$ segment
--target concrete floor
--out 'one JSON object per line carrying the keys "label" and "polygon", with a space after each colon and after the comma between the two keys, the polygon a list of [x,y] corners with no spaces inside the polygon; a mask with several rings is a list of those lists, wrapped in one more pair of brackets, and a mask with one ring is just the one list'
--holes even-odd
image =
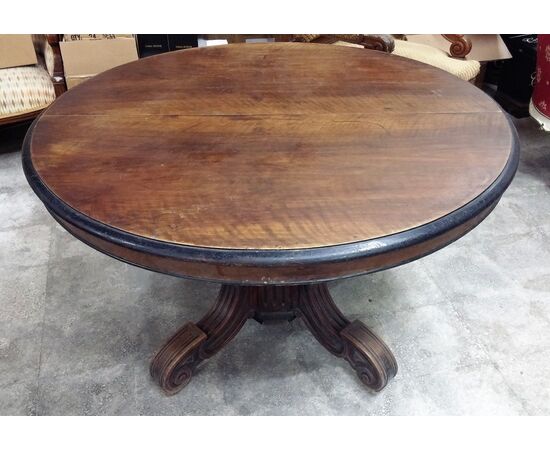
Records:
{"label": "concrete floor", "polygon": [[531,119],[516,120],[522,143],[521,165],[515,180],[492,215],[470,234],[445,249],[416,262],[381,273],[333,283],[330,287],[337,303],[351,318],[360,318],[383,337],[395,353],[400,366],[399,374],[384,391],[375,395],[362,387],[346,363],[325,352],[300,322],[262,326],[251,320],[231,345],[204,365],[186,389],[175,397],[165,397],[148,376],[148,363],[155,350],[187,319],[199,319],[217,294],[217,285],[168,277],[135,268],[100,254],[71,237],[54,222],[28,186],[21,170],[18,135],[0,138],[0,180],[0,414],[74,415],[137,414],[245,415],[254,414],[283,415],[550,414],[550,186],[550,135],[542,133]]}

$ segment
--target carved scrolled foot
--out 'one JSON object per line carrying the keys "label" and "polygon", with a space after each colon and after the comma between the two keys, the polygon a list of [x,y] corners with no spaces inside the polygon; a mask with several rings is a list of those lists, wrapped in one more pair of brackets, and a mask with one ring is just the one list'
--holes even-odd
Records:
{"label": "carved scrolled foot", "polygon": [[356,320],[343,329],[340,334],[344,342],[344,357],[356,371],[358,376],[362,382],[370,388],[376,391],[381,391],[396,374],[398,369],[395,358],[390,350],[383,341],[360,321]]}
{"label": "carved scrolled foot", "polygon": [[314,285],[302,286],[297,302],[297,308],[310,331],[323,346],[336,356],[346,359],[354,369],[363,383],[375,391],[381,391],[397,373],[397,364],[395,358],[386,344],[360,321],[351,322],[343,315],[334,302],[325,283]]}
{"label": "carved scrolled foot", "polygon": [[172,395],[178,392],[190,382],[194,370],[200,361],[199,353],[199,349],[202,343],[207,339],[207,335],[193,323],[187,323],[173,336],[169,340],[156,355],[153,360],[150,367],[150,374],[158,383],[165,393]]}
{"label": "carved scrolled foot", "polygon": [[196,324],[187,322],[175,335],[171,337],[155,356],[150,367],[150,373],[167,395],[171,395],[178,392],[189,383],[196,367],[204,360],[211,357],[232,340],[250,316],[252,312],[249,290],[244,290],[236,286],[223,285],[215,303],[208,313]]}

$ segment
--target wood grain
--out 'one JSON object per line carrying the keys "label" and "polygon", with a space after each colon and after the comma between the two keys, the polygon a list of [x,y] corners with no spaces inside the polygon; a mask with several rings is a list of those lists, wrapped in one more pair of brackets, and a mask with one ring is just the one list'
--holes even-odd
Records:
{"label": "wood grain", "polygon": [[244,44],[205,50],[191,50],[155,57],[112,70],[61,98],[39,119],[31,142],[33,163],[40,177],[59,198],[78,211],[98,221],[139,236],[198,247],[245,249],[286,249],[320,247],[366,240],[407,230],[442,217],[474,199],[496,179],[509,158],[512,138],[508,123],[496,105],[478,90],[437,70],[396,57],[360,49],[340,49],[314,44]]}
{"label": "wood grain", "polygon": [[157,55],[114,68],[71,90],[71,96],[63,96],[48,110],[47,115],[107,115],[111,116],[132,115],[144,116],[157,115],[242,115],[277,114],[376,113],[381,115],[398,112],[407,114],[430,113],[500,112],[500,107],[481,91],[442,70],[409,59],[370,50],[308,43],[272,43],[268,44],[239,44],[186,50]]}

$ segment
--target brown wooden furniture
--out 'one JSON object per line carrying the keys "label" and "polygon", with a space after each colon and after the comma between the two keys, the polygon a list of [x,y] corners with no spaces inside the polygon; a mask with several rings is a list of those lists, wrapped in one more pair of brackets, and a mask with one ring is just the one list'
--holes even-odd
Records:
{"label": "brown wooden furniture", "polygon": [[209,313],[196,323],[187,323],[163,347],[152,362],[151,373],[167,393],[174,393],[188,383],[195,367],[229,342],[249,318],[260,320],[301,317],[318,340],[331,352],[348,360],[365,384],[379,391],[398,369],[390,350],[361,321],[349,322],[331,300],[325,281],[391,268],[438,250],[471,230],[493,209],[514,175],[518,161],[518,145],[515,130],[497,104],[475,87],[444,72],[416,62],[380,52],[336,46],[294,43],[228,45],[163,54],[114,68],[63,95],[34,123],[25,140],[23,162],[28,181],[55,219],[78,239],[113,257],[138,266],[173,275],[222,282],[221,293]]}
{"label": "brown wooden furniture", "polygon": [[393,51],[394,45],[394,41],[392,36],[384,34],[329,34],[299,34],[293,36],[292,40],[295,42],[304,42],[331,44],[341,41],[362,46],[367,49],[383,51],[390,53]]}
{"label": "brown wooden furniture", "polygon": [[[370,34],[299,34],[292,36],[291,40],[298,42],[331,43],[342,41],[361,45],[365,48],[384,51],[391,53],[394,48],[394,37],[401,40],[406,40],[406,35]],[[463,58],[470,53],[472,46],[470,39],[461,34],[441,34],[450,43],[449,52],[450,57]]]}

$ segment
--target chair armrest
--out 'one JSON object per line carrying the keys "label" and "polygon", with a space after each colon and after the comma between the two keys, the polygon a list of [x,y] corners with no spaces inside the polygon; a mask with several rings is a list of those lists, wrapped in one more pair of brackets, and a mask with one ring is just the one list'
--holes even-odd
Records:
{"label": "chair armrest", "polygon": [[451,43],[449,51],[452,57],[458,57],[463,58],[469,54],[472,48],[472,44],[470,40],[461,34],[441,34],[445,39]]}
{"label": "chair armrest", "polygon": [[365,48],[375,50],[382,51],[387,53],[391,53],[394,48],[394,40],[392,36],[385,34],[347,35],[344,34],[340,35],[334,35],[340,40],[361,45]]}

